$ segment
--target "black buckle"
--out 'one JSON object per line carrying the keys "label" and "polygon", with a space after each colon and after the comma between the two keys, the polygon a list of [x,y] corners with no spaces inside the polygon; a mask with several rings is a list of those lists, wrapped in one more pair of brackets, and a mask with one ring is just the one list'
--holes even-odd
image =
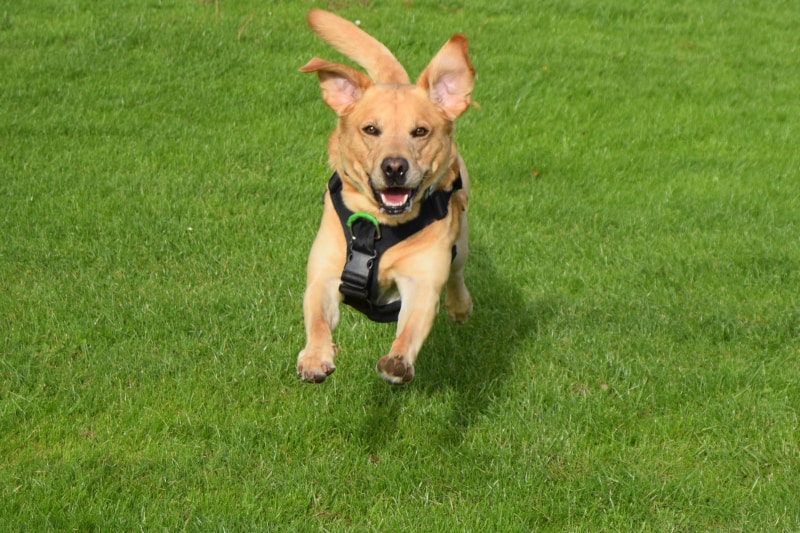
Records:
{"label": "black buckle", "polygon": [[346,296],[352,298],[368,299],[369,291],[370,276],[376,255],[376,253],[368,254],[357,251],[352,251],[348,256],[341,278],[342,282],[340,286],[340,291]]}
{"label": "black buckle", "polygon": [[374,268],[374,262],[377,255],[375,240],[380,239],[381,235],[379,223],[375,217],[366,213],[359,212],[351,215],[348,219],[346,224],[350,235],[350,240],[348,244],[348,256],[341,277],[342,282],[339,288],[340,292],[347,298],[370,302],[370,286]]}

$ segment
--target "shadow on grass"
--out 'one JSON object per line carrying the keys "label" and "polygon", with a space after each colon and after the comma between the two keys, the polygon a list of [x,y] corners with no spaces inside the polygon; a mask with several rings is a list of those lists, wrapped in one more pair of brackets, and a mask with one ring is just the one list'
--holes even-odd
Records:
{"label": "shadow on grass", "polygon": [[519,346],[525,339],[534,336],[554,315],[560,303],[555,299],[527,300],[519,285],[523,282],[501,272],[487,250],[473,245],[467,269],[467,283],[474,300],[474,313],[464,326],[450,324],[442,310],[417,360],[415,381],[405,387],[393,387],[376,381],[366,411],[362,436],[371,451],[379,450],[397,431],[399,422],[412,395],[424,394],[430,402],[448,401],[451,410],[445,423],[436,429],[438,439],[445,445],[457,445],[462,441],[465,430],[487,411],[493,397],[503,395],[507,376],[516,369],[527,367],[514,360],[524,356]]}

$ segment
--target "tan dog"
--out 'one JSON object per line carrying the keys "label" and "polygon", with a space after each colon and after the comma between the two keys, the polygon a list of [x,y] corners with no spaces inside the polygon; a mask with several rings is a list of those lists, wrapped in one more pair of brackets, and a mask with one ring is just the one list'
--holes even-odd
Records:
{"label": "tan dog", "polygon": [[[297,358],[297,374],[307,382],[322,382],[335,370],[332,334],[339,320],[339,305],[343,300],[379,321],[397,321],[397,334],[388,353],[377,362],[377,371],[389,383],[401,384],[413,380],[415,360],[437,314],[442,289],[446,287],[445,305],[450,320],[463,324],[472,313],[472,299],[464,283],[463,271],[468,251],[466,214],[469,186],[467,172],[454,144],[454,120],[469,107],[474,78],[464,35],[454,35],[435,56],[413,85],[404,69],[387,48],[353,24],[325,11],[312,10],[307,17],[310,26],[322,39],[363,67],[370,77],[348,66],[314,58],[299,70],[318,74],[324,102],[338,114],[338,124],[328,141],[329,163],[336,172],[325,195],[321,226],[312,247],[307,265],[307,284],[303,304],[307,343]],[[397,232],[399,242],[387,244]],[[375,251],[386,243],[388,249]]]}

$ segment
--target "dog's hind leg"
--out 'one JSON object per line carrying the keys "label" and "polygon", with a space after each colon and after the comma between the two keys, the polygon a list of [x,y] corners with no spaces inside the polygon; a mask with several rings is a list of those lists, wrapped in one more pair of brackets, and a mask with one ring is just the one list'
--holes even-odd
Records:
{"label": "dog's hind leg", "polygon": [[469,251],[467,212],[470,185],[468,172],[463,162],[459,157],[460,176],[463,182],[463,189],[454,194],[451,204],[451,208],[460,210],[460,217],[459,232],[456,241],[456,254],[451,264],[449,277],[446,286],[445,305],[448,317],[453,322],[460,324],[466,322],[472,312],[473,302],[464,280],[464,270]]}
{"label": "dog's hind leg", "polygon": [[456,255],[452,263],[448,280],[446,284],[445,305],[448,317],[453,322],[459,324],[465,323],[471,314],[473,307],[472,299],[464,280],[464,270],[468,254],[468,231],[466,213],[462,211],[461,231],[456,244]]}

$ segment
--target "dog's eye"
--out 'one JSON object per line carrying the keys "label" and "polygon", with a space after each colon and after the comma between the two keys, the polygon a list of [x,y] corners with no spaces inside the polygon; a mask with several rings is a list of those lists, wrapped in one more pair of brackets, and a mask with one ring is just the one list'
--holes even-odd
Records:
{"label": "dog's eye", "polygon": [[420,138],[424,137],[428,135],[429,131],[427,128],[423,127],[418,127],[410,134],[415,138]]}
{"label": "dog's eye", "polygon": [[379,136],[381,132],[380,131],[379,129],[372,125],[368,125],[364,127],[363,126],[362,131],[368,135],[373,136]]}

